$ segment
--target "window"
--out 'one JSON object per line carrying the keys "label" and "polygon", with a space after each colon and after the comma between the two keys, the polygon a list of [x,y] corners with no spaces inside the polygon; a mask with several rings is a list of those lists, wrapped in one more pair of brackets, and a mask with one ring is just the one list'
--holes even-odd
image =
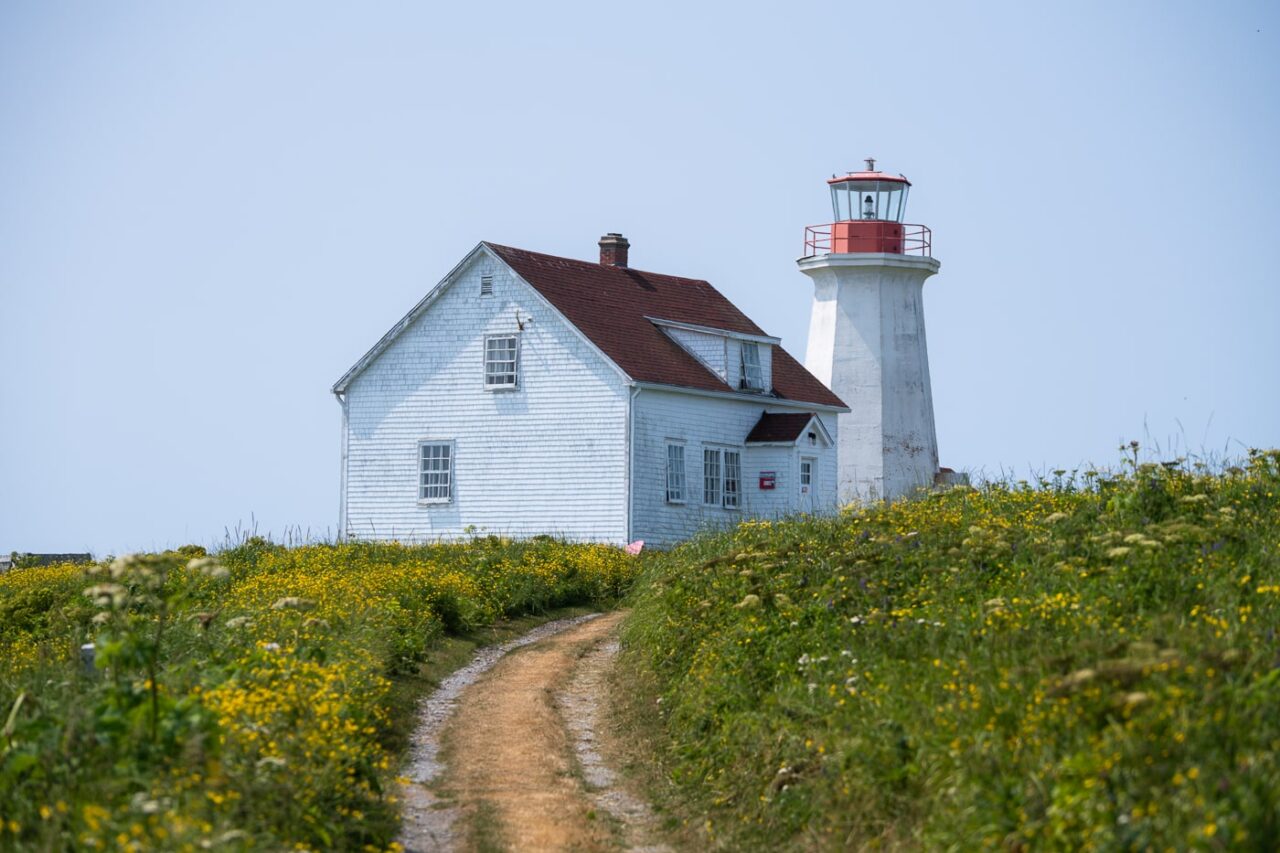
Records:
{"label": "window", "polygon": [[721,451],[717,449],[704,449],[704,504],[718,506],[721,502]]}
{"label": "window", "polygon": [[724,450],[723,455],[723,504],[725,508],[736,509],[740,507],[741,477],[740,453],[736,451]]}
{"label": "window", "polygon": [[493,275],[482,275],[480,281],[480,296],[492,296],[493,292]]}
{"label": "window", "polygon": [[685,494],[685,467],[684,446],[679,444],[667,444],[666,499],[668,503],[684,503],[686,499]]}
{"label": "window", "polygon": [[517,336],[493,336],[485,338],[485,378],[485,389],[514,388],[517,384]]}
{"label": "window", "polygon": [[813,477],[814,459],[805,457],[801,459],[800,468],[800,485],[802,493],[810,493],[813,482]]}
{"label": "window", "polygon": [[759,347],[757,343],[744,341],[741,345],[741,375],[740,388],[750,390],[763,390],[763,375],[760,360]]}
{"label": "window", "polygon": [[419,501],[445,503],[452,500],[452,479],[453,445],[448,442],[422,442],[420,446],[420,461]]}

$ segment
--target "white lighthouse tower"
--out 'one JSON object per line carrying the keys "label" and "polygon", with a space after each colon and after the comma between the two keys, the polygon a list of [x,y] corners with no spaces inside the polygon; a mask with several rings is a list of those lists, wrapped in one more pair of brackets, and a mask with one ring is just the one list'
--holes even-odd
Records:
{"label": "white lighthouse tower", "polygon": [[806,228],[805,255],[797,261],[801,271],[813,279],[815,287],[805,366],[848,404],[851,412],[839,415],[838,436],[839,495],[842,502],[899,498],[934,483],[939,466],[927,351],[922,294],[924,281],[939,270],[940,262],[931,256],[931,232],[924,226],[902,224],[910,183],[905,177],[876,171],[874,159],[867,159],[865,170],[829,180],[835,223]]}

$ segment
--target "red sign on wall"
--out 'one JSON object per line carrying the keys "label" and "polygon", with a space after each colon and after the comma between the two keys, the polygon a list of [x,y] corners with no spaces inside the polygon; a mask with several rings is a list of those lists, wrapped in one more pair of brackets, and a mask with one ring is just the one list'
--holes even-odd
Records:
{"label": "red sign on wall", "polygon": [[773,490],[776,486],[776,472],[772,471],[762,471],[759,475],[759,490]]}

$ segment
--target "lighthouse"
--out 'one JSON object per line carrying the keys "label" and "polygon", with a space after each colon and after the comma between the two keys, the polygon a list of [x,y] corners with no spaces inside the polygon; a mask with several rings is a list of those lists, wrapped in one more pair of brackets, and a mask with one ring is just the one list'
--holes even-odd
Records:
{"label": "lighthouse", "polygon": [[838,491],[841,502],[892,500],[933,484],[939,468],[923,309],[923,284],[941,266],[931,253],[931,232],[926,226],[903,224],[910,183],[904,176],[876,171],[874,158],[866,161],[866,170],[829,179],[834,222],[805,228],[805,254],[797,262],[801,271],[813,280],[814,291],[805,366],[850,406],[850,412],[838,416]]}

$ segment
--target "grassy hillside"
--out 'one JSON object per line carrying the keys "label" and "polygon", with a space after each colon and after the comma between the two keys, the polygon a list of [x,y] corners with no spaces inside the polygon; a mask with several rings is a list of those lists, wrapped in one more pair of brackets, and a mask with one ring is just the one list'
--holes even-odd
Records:
{"label": "grassy hillside", "polygon": [[[392,756],[410,713],[413,676],[444,634],[467,632],[505,617],[572,604],[612,601],[626,589],[636,562],[617,549],[539,541],[516,543],[492,538],[461,545],[421,547],[363,544],[285,548],[257,540],[207,559],[200,548],[121,559],[86,572],[82,565],[21,569],[0,576],[0,849],[386,849],[397,827]],[[90,675],[78,661],[81,642],[95,642],[98,669]]]}
{"label": "grassy hillside", "polygon": [[892,847],[1043,849],[1279,849],[1280,834],[1280,453],[1267,451],[1219,477],[1174,466],[1130,465],[1128,474],[1057,480],[1037,489],[1001,486],[951,491],[829,520],[747,523],[733,532],[702,537],[650,563],[636,590],[627,637],[631,665],[657,672],[668,763],[688,810],[710,841],[726,849]]}

